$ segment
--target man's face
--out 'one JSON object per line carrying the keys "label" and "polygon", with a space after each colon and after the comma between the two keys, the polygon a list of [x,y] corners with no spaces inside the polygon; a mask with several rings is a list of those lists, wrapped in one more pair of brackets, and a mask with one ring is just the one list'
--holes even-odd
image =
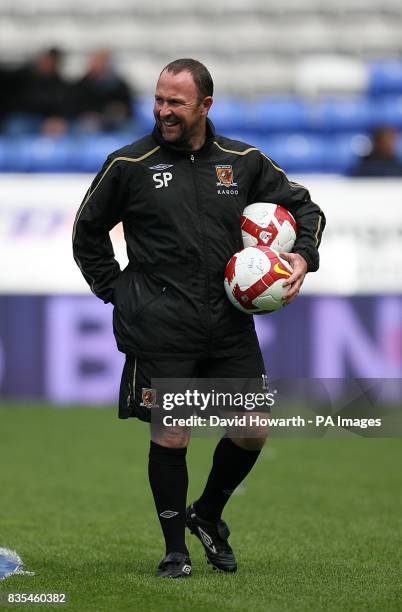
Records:
{"label": "man's face", "polygon": [[187,70],[176,74],[165,70],[161,74],[156,86],[154,110],[154,114],[157,125],[164,139],[168,142],[191,149],[205,136],[205,120],[212,102],[212,97],[206,97],[201,100],[192,76]]}

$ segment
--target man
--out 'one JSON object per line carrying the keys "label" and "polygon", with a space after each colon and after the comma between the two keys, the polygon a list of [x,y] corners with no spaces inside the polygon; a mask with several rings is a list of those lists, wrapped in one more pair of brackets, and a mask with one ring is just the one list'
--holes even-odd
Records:
{"label": "man", "polygon": [[106,49],[98,49],[90,56],[87,69],[83,77],[76,82],[73,88],[73,113],[76,120],[76,127],[82,131],[93,131],[98,130],[109,131],[127,128],[132,115],[132,109],[134,97],[127,83],[118,73],[113,64],[111,52]]}
{"label": "man", "polygon": [[[240,217],[245,205],[257,201],[280,202],[292,212],[298,224],[298,236],[293,253],[284,256],[293,268],[286,297],[289,303],[298,294],[306,272],[318,269],[318,247],[325,219],[305,188],[289,181],[282,170],[256,148],[216,135],[207,115],[212,104],[213,82],[208,70],[199,61],[180,58],[162,69],[156,88],[154,111],[156,125],[152,134],[110,155],[88,192],[77,214],[73,233],[74,257],[93,292],[103,300],[114,304],[114,330],[118,347],[127,356],[120,389],[119,416],[151,421],[153,399],[152,378],[260,378],[265,371],[252,317],[233,308],[225,294],[223,283],[225,266],[232,255],[242,248]],[[233,573],[237,568],[234,554],[228,542],[229,529],[220,516],[231,494],[252,469],[264,444],[265,432],[258,437],[224,436],[217,445],[207,483],[201,497],[186,510],[187,474],[185,457],[189,436],[185,428],[152,428],[149,458],[149,478],[166,545],[166,555],[159,565],[156,575],[174,578],[191,574],[191,564],[184,538],[185,524],[199,539],[213,568]],[[124,228],[130,265],[121,272],[115,258],[108,232],[121,220]]]}
{"label": "man", "polygon": [[355,166],[351,168],[350,175],[356,177],[398,177],[402,176],[402,163],[398,156],[398,142],[399,136],[398,132],[394,127],[385,125],[374,129],[372,136],[372,148],[370,152],[359,160]]}
{"label": "man", "polygon": [[65,133],[68,128],[67,122],[70,111],[71,88],[67,80],[63,77],[62,72],[63,51],[57,47],[46,49],[19,70],[19,94],[16,101],[16,111],[21,114],[18,121],[28,129],[37,130],[49,135],[57,135]]}

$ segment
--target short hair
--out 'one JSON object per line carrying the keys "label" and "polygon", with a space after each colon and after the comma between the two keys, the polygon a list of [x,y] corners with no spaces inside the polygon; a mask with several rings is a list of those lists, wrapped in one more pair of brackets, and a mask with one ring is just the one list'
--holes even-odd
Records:
{"label": "short hair", "polygon": [[192,76],[198,91],[201,99],[206,96],[213,96],[213,92],[214,86],[212,77],[206,66],[197,60],[189,58],[181,58],[171,62],[162,70],[160,74],[166,71],[172,72],[174,74],[178,74],[184,71],[189,72]]}

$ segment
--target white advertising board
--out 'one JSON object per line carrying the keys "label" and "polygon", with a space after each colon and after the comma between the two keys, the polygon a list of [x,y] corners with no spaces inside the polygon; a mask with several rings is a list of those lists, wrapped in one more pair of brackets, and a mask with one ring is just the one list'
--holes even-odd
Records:
{"label": "white advertising board", "polygon": [[[328,218],[321,249],[321,266],[318,273],[308,275],[303,287],[303,293],[350,295],[357,294],[402,293],[402,180],[349,179],[336,176],[316,177],[309,176],[296,179],[308,187],[314,200],[321,206]],[[2,174],[0,178],[0,293],[19,293],[58,294],[85,293],[89,290],[72,258],[71,235],[75,214],[94,176],[88,175],[52,175]],[[126,263],[125,246],[121,226],[111,232],[117,258],[123,267]]]}

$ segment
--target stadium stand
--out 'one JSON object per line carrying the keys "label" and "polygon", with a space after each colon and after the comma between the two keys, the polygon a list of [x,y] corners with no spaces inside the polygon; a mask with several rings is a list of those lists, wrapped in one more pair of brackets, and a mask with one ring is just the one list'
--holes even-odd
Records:
{"label": "stadium stand", "polygon": [[[134,111],[136,121],[131,131],[107,136],[119,142],[124,138],[132,140],[152,128],[152,92],[160,67],[175,57],[192,56],[204,61],[214,75],[217,92],[216,102],[211,115],[219,130],[259,145],[288,170],[308,172],[347,172],[359,154],[365,154],[371,130],[381,125],[402,129],[402,4],[396,0],[333,0],[323,3],[318,0],[283,0],[280,4],[260,0],[219,0],[171,0],[168,4],[157,0],[140,3],[129,0],[116,0],[112,3],[100,0],[54,2],[50,0],[3,0],[0,6],[0,51],[3,64],[10,65],[25,62],[29,56],[48,46],[58,46],[65,50],[64,76],[72,80],[82,76],[89,55],[95,48],[111,48],[120,73],[139,94]],[[83,143],[79,136],[71,134],[57,140],[57,154],[45,155],[50,146],[45,137],[29,135],[24,148],[21,135],[15,144],[9,142],[10,134],[9,125],[5,121],[0,146],[0,171],[18,170],[13,164],[15,147],[22,147],[25,153],[17,163],[32,171],[52,171],[57,168],[69,171],[92,171],[97,169],[94,159],[98,157],[84,154],[86,150],[103,151],[108,141],[104,134],[94,135]]]}

